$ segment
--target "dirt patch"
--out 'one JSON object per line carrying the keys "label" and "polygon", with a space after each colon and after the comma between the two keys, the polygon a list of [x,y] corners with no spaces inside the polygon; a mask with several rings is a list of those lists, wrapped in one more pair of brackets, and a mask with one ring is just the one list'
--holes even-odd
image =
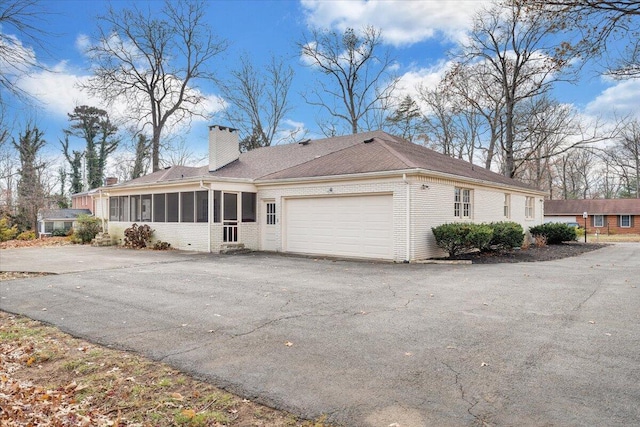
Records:
{"label": "dirt patch", "polygon": [[292,426],[319,427],[326,426],[322,420],[312,421],[300,420],[291,414],[266,407],[223,391],[211,385],[194,379],[164,364],[150,361],[139,355],[98,346],[63,333],[55,328],[27,318],[0,312],[0,425],[8,427],[27,426],[132,426],[140,427],[173,426]]}
{"label": "dirt patch", "polygon": [[533,247],[505,252],[478,252],[463,254],[453,257],[442,259],[451,260],[470,260],[474,264],[485,264],[510,263],[548,261],[576,256],[585,253],[608,246],[607,244],[597,243],[586,243],[572,242],[555,245],[549,245],[541,247]]}

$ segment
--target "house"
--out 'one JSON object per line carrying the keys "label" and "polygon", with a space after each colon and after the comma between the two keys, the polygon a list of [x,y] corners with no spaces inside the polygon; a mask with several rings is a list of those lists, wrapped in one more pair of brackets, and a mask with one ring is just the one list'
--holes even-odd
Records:
{"label": "house", "polygon": [[588,233],[611,234],[640,234],[640,199],[584,199],[580,200],[546,200],[544,204],[545,222],[576,222],[584,228],[585,220],[582,215],[587,212],[586,227]]}
{"label": "house", "polygon": [[38,217],[38,231],[39,237],[50,236],[54,231],[59,230],[65,233],[69,232],[71,228],[75,227],[77,218],[82,214],[91,215],[91,211],[88,209],[46,209],[39,212]]}
{"label": "house", "polygon": [[261,148],[244,153],[239,152],[238,135],[234,129],[215,125],[209,131],[209,164],[201,167],[175,166],[100,190],[109,198],[108,232],[116,242],[122,242],[124,230],[133,223],[147,223],[155,230],[154,239],[168,241],[174,247],[187,250],[217,252],[238,246],[255,250],[406,261],[411,261],[444,255],[436,246],[431,227],[454,221],[484,222],[508,220],[520,223],[524,229],[542,223],[544,193],[519,182],[464,161],[449,157],[381,131],[377,131]]}
{"label": "house", "polygon": [[[76,193],[71,195],[72,209],[89,209],[92,213],[99,217],[103,217],[102,212],[107,212],[108,202],[106,197],[102,196],[105,187],[89,190],[84,192]],[[118,182],[118,179],[114,177],[107,177],[105,180],[105,186],[108,187],[114,185]]]}

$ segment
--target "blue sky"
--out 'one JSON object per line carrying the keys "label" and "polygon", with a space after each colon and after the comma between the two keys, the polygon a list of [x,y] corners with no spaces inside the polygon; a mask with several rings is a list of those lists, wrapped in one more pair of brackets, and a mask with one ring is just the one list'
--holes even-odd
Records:
{"label": "blue sky", "polygon": [[[371,24],[381,29],[387,46],[397,61],[396,70],[406,91],[411,92],[416,83],[434,84],[447,68],[446,51],[454,46],[470,25],[472,15],[487,1],[365,1],[361,0],[339,1],[208,1],[207,19],[215,34],[231,42],[229,49],[210,63],[223,79],[234,66],[239,55],[246,52],[258,64],[267,60],[271,54],[285,56],[296,72],[292,89],[292,111],[286,119],[289,126],[303,126],[310,137],[321,135],[314,120],[315,109],[305,104],[299,94],[314,77],[313,71],[303,65],[295,45],[310,28],[329,28],[341,30],[347,27],[359,28]],[[34,70],[32,74],[20,80],[19,86],[42,102],[28,108],[11,101],[5,115],[16,124],[16,131],[28,119],[34,120],[45,133],[48,144],[47,151],[50,156],[60,156],[60,139],[64,128],[68,126],[67,115],[77,105],[87,104],[101,106],[77,88],[77,82],[89,76],[89,64],[81,49],[87,38],[96,33],[96,16],[104,12],[109,5],[107,1],[61,0],[44,0],[42,5],[47,11],[40,23],[51,35],[48,39],[49,52],[44,52],[36,46],[25,45],[33,49],[37,59],[52,71]],[[609,117],[613,114],[638,114],[637,101],[640,97],[640,81],[613,82],[586,71],[577,85],[561,84],[556,89],[555,96],[560,102],[574,104],[583,115]],[[193,152],[202,152],[206,146],[208,124],[218,123],[231,125],[217,117],[207,122],[197,120],[179,132]],[[126,7],[134,2],[144,7],[161,8],[161,1],[119,1],[110,3],[117,8]],[[213,85],[204,84],[199,88],[214,100],[220,94]]]}

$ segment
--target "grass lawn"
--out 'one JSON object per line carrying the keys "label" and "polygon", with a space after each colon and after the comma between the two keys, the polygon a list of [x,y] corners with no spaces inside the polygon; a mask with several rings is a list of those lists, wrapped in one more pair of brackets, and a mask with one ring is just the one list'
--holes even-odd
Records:
{"label": "grass lawn", "polygon": [[[627,242],[640,242],[640,235],[636,234],[598,234],[597,236],[594,234],[587,234],[587,241],[593,243],[604,243]],[[578,238],[579,241],[583,241],[584,236]]]}

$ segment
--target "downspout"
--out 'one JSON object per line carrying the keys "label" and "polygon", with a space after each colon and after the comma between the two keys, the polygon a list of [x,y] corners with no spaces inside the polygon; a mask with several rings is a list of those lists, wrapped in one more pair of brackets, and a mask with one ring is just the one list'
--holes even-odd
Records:
{"label": "downspout", "polygon": [[[100,217],[101,215],[102,228],[102,232],[104,233],[108,233],[105,229],[105,222],[104,217],[105,215],[102,197],[103,194],[101,188],[99,191]],[[97,210],[96,208],[96,214],[97,212],[98,208]]]}
{"label": "downspout", "polygon": [[410,263],[411,245],[411,213],[410,209],[411,205],[411,201],[410,184],[407,178],[405,173],[403,173],[403,181],[406,185],[406,250],[406,258],[405,262]]}
{"label": "downspout", "polygon": [[212,207],[213,199],[213,194],[212,187],[208,187],[204,185],[202,180],[200,180],[199,187],[208,191],[208,228],[207,237],[208,243],[207,247],[210,254],[212,252],[211,247],[212,219],[213,211]]}

